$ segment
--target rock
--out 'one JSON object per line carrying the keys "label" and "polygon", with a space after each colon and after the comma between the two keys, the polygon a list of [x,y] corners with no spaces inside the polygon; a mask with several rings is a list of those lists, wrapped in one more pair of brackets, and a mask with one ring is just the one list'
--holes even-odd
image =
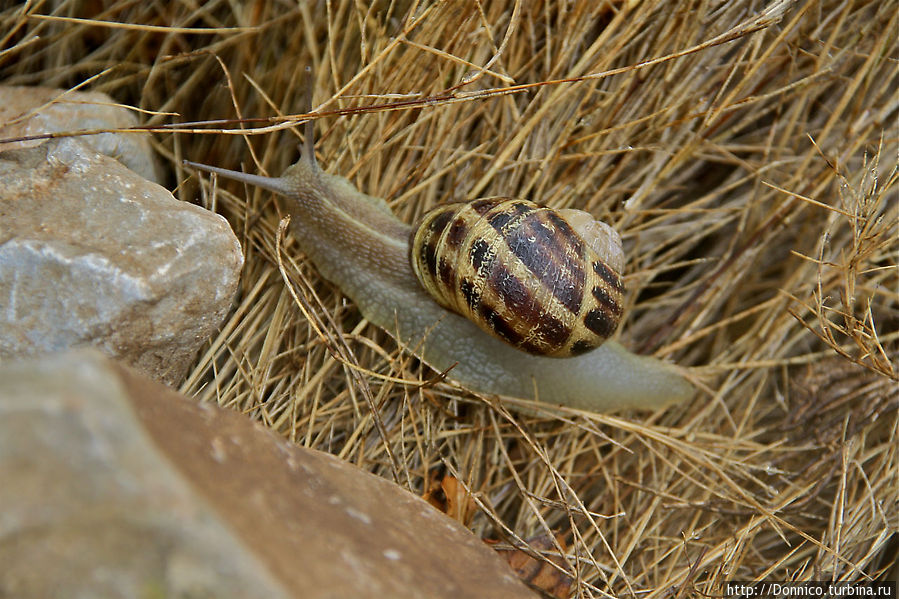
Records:
{"label": "rock", "polygon": [[113,159],[95,152],[75,139],[53,140],[37,147],[0,153],[0,359],[35,354],[91,344],[156,378],[174,385],[181,380],[200,346],[220,326],[230,306],[243,262],[239,244],[225,219],[199,207],[177,201],[167,190],[146,180]]}
{"label": "rock", "polygon": [[[115,105],[115,101],[106,94],[95,92],[69,92],[65,90],[42,87],[10,86],[0,86],[0,139],[29,136],[37,134],[88,129],[119,129],[137,126],[139,122],[133,112],[124,107]],[[101,153],[117,159],[148,180],[158,183],[162,181],[159,167],[146,134],[104,133],[78,138],[84,143]],[[0,152],[11,149],[33,147],[41,144],[43,140],[0,144]]]}
{"label": "rock", "polygon": [[461,525],[399,487],[321,452],[292,446],[236,413],[194,402],[88,351],[0,366],[0,582],[0,595],[27,599],[41,597],[198,597],[409,598],[434,599],[534,597],[501,559]]}

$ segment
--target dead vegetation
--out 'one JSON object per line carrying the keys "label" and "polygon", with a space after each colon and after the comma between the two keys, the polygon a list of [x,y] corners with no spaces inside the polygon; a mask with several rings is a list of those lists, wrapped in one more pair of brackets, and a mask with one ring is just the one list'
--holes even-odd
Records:
{"label": "dead vegetation", "polygon": [[[0,79],[6,83],[100,90],[141,110],[168,165],[175,194],[225,214],[243,243],[247,261],[234,312],[182,387],[185,392],[245,413],[301,445],[325,450],[422,494],[434,467],[447,471],[474,495],[474,532],[530,551],[571,576],[573,597],[697,597],[720,593],[719,582],[732,579],[857,580],[887,576],[899,544],[899,484],[897,204],[899,14],[891,2],[811,0],[792,2],[539,1],[237,3],[131,2],[29,2],[0,11]],[[587,209],[621,231],[628,257],[628,310],[619,338],[630,348],[683,364],[702,386],[692,402],[657,413],[590,414],[545,408],[528,417],[444,383],[373,327],[280,236],[278,201],[269,194],[223,181],[202,183],[179,166],[181,158],[275,174],[297,158],[306,64],[314,68],[318,161],[371,194],[385,197],[407,222],[438,202],[490,195],[532,197],[551,206]],[[524,539],[561,539],[557,558]]]}

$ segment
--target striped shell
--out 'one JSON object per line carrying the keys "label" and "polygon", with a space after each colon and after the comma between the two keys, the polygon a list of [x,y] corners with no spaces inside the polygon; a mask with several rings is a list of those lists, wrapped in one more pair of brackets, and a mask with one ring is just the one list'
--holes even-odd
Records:
{"label": "striped shell", "polygon": [[[623,259],[617,234],[611,233],[615,241],[601,240],[600,247],[617,246],[617,254],[604,259],[598,255],[591,240],[585,240],[561,213],[520,199],[491,198],[440,206],[426,214],[413,230],[410,254],[412,268],[424,288],[438,304],[471,320],[487,332],[526,352],[553,357],[576,356],[598,347],[614,332],[620,320],[623,288],[619,272]],[[589,218],[590,225],[610,228]],[[578,231],[590,230],[581,222]]]}

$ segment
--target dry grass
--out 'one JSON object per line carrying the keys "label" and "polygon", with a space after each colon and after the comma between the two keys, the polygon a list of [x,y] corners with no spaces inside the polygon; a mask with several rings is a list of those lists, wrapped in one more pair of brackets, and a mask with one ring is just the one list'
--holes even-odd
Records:
{"label": "dry grass", "polygon": [[[283,239],[280,258],[295,301],[278,269],[278,203],[268,194],[221,181],[215,189],[178,167],[182,157],[227,167],[278,173],[297,157],[297,118],[180,127],[207,133],[154,133],[181,199],[204,202],[228,218],[244,245],[246,264],[234,312],[182,387],[189,394],[239,410],[304,446],[323,449],[420,493],[429,471],[442,466],[475,494],[474,533],[516,543],[549,530],[567,542],[564,569],[575,578],[575,596],[704,597],[723,579],[860,579],[883,576],[896,560],[899,526],[897,195],[897,30],[899,19],[894,3],[826,0],[785,3],[640,0],[629,2],[379,2],[247,3],[207,2],[61,2],[12,7],[0,15],[0,80],[71,88],[80,83],[144,110],[148,125],[300,114],[304,65],[315,68],[317,120],[319,160],[329,171],[346,175],[361,189],[386,198],[406,221],[438,202],[487,195],[529,196],[550,205],[584,207],[621,231],[628,255],[628,313],[620,337],[627,346],[686,365],[704,385],[693,402],[654,414],[597,415],[555,409],[524,417],[444,383],[419,388],[432,374],[375,329]],[[37,18],[37,13],[136,25],[128,28]]]}

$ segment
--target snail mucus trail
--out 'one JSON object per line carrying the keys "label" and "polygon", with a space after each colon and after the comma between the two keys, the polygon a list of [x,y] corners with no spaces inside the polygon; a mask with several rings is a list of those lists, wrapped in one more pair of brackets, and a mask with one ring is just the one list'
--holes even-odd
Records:
{"label": "snail mucus trail", "polygon": [[544,401],[590,411],[607,411],[620,408],[655,408],[689,398],[694,391],[677,367],[652,358],[633,354],[611,339],[590,352],[562,359],[528,354],[493,337],[467,319],[440,306],[424,290],[411,269],[409,257],[412,227],[397,218],[384,200],[359,192],[347,179],[322,171],[314,157],[313,120],[306,121],[302,158],[279,177],[263,177],[186,161],[192,167],[266,189],[285,197],[295,240],[323,277],[339,287],[358,307],[365,318],[388,332],[436,371],[449,371],[448,378],[476,392]]}

